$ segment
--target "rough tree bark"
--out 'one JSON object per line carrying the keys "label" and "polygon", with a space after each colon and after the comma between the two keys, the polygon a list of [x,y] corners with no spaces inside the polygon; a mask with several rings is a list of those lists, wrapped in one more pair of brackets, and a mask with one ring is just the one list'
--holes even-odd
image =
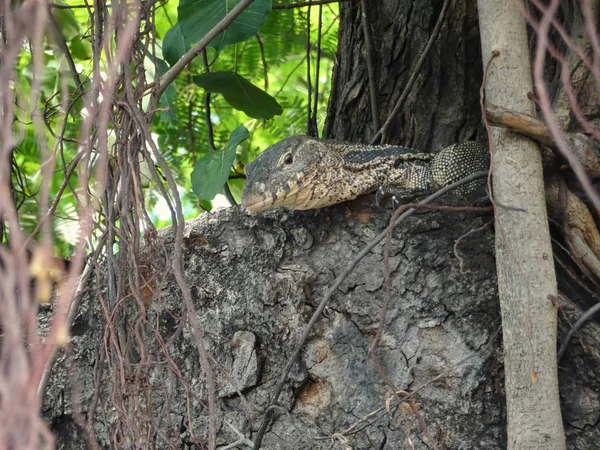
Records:
{"label": "rough tree bark", "polygon": [[[474,1],[451,1],[438,38],[434,43],[398,117],[388,135],[388,141],[426,150],[435,150],[460,141],[483,138],[478,90],[481,82],[482,68],[477,13]],[[373,36],[375,49],[374,62],[379,92],[380,120],[384,122],[400,97],[415,65],[425,47],[442,9],[443,1],[417,0],[383,0],[369,2],[370,31]],[[364,38],[359,7],[342,4],[338,55],[324,136],[356,142],[369,142],[374,134],[371,118]]]}
{"label": "rough tree bark", "polygon": [[[334,448],[377,449],[409,449],[408,438],[415,449],[446,448],[500,449],[506,447],[504,398],[499,309],[494,273],[493,236],[489,227],[454,246],[457,238],[489,221],[491,216],[424,214],[413,218],[396,231],[391,259],[393,294],[383,341],[375,355],[396,388],[414,394],[418,416],[407,406],[387,416],[384,403],[391,393],[367,353],[376,331],[383,294],[382,246],[372,251],[336,293],[285,388],[273,422],[263,441],[264,449],[330,449],[332,437],[358,422],[372,411],[384,408],[383,416],[355,434],[340,435]],[[387,216],[352,203],[312,212],[273,212],[252,217],[235,208],[189,222],[185,238],[186,276],[190,283],[218,377],[218,446],[238,440],[228,423],[251,438],[281,370],[319,300],[350,258],[387,225]],[[155,355],[156,366],[140,367],[131,380],[128,402],[140,409],[130,425],[153,437],[156,450],[191,445],[193,434],[202,442],[206,438],[207,410],[196,401],[207,397],[203,376],[190,332],[176,333],[183,305],[172,275],[165,273],[156,296],[143,318],[131,316],[129,329],[146,333],[147,353]],[[101,448],[117,448],[112,432],[118,417],[110,397],[113,368],[103,360],[106,326],[96,290],[92,288],[73,327],[73,352],[61,357],[44,398],[45,412],[62,446],[75,449],[85,448],[85,434],[78,424],[78,411],[88,418]],[[583,332],[583,347],[575,343],[562,364],[561,389],[564,395],[570,449],[593,449],[600,438],[599,415],[600,359],[594,349],[600,345],[600,329],[593,324]],[[157,247],[170,248],[174,242],[169,229],[163,232]],[[150,261],[161,261],[166,255],[159,253],[146,256]],[[571,306],[565,310],[571,318],[578,313]],[[132,395],[140,385],[144,396]],[[243,400],[232,385],[244,394]]]}
{"label": "rough tree bark", "polygon": [[[336,293],[290,377],[262,445],[264,449],[459,449],[499,449],[507,446],[499,306],[496,285],[492,230],[488,227],[455,241],[489,221],[491,216],[434,214],[414,216],[395,231],[391,257],[392,301],[382,342],[375,353],[381,368],[399,391],[414,394],[414,404],[395,409],[396,401],[367,351],[377,330],[383,293],[383,266],[381,245],[370,252]],[[362,205],[359,201],[307,213],[276,211],[250,216],[235,208],[204,216],[188,224],[185,238],[186,272],[218,378],[218,445],[228,445],[240,439],[234,428],[252,440],[278,377],[316,305],[351,257],[386,226],[389,215]],[[145,448],[201,448],[207,437],[206,385],[189,330],[178,320],[183,316],[181,297],[169,269],[157,271],[156,296],[141,313],[125,300],[122,304],[136,314],[122,332],[145,338],[144,365],[135,365],[127,382],[128,427],[153,444]],[[475,2],[456,0],[448,12],[448,16],[398,120],[398,126],[390,130],[389,141],[431,149],[466,139],[484,136],[480,121],[478,92],[482,70]],[[73,329],[73,348],[58,363],[43,401],[46,415],[64,448],[85,448],[86,442],[97,440],[102,448],[121,448],[115,425],[125,414],[114,407],[111,393],[115,368],[104,359],[108,328],[98,298],[105,288],[100,277],[82,306]],[[442,2],[426,0],[371,0],[370,14],[380,91],[381,119],[385,119],[398,97],[435,24]],[[360,13],[356,5],[342,3],[340,46],[326,133],[328,137],[367,142],[373,135]],[[568,449],[595,449],[600,441],[600,355],[600,327],[591,322],[569,349],[560,366],[560,388]],[[145,256],[154,265],[167,268],[174,237],[165,229]],[[580,312],[567,301],[563,315],[572,321]],[[368,414],[382,407],[381,417]],[[356,423],[355,432],[343,432]]]}
{"label": "rough tree bark", "polygon": [[[499,206],[495,208],[496,258],[502,319],[507,417],[508,449],[565,449],[565,442],[560,409],[556,352],[557,312],[556,304],[557,290],[545,198],[541,151],[538,144],[513,132],[498,128],[491,128],[493,195]],[[524,114],[535,115],[535,103],[527,97],[532,90],[532,75],[525,19],[514,3],[491,0],[478,0],[483,58],[492,58],[492,52],[499,52],[490,64],[485,90],[487,101]]]}

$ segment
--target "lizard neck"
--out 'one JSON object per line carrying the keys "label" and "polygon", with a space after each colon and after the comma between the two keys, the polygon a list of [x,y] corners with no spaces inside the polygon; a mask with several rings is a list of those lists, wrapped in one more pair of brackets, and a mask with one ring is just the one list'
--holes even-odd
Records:
{"label": "lizard neck", "polygon": [[340,180],[343,185],[340,189],[348,197],[344,200],[349,200],[361,195],[371,193],[382,187],[387,194],[393,195],[399,199],[410,199],[430,192],[431,168],[431,161],[434,155],[404,147],[388,145],[382,146],[372,146],[354,145],[352,146],[343,146],[341,153],[341,175]]}

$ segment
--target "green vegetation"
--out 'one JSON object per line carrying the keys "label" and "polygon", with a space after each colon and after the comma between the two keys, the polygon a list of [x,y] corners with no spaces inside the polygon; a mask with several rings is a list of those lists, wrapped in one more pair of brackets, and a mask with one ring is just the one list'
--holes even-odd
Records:
{"label": "green vegetation", "polygon": [[[314,102],[315,83],[318,89],[317,124],[321,130],[325,116],[331,74],[337,46],[337,3],[311,8],[309,20],[306,8],[272,9],[286,2],[256,1],[212,42],[206,52],[193,60],[164,92],[149,129],[179,188],[186,219],[194,217],[204,209],[211,209],[215,195],[222,192],[225,181],[233,197],[238,202],[244,182],[244,166],[269,145],[286,136],[306,133],[308,112],[307,45],[306,29],[310,19],[310,83]],[[68,256],[76,240],[80,224],[77,214],[82,132],[87,114],[83,99],[92,87],[94,59],[108,69],[105,49],[95,54],[92,39],[93,15],[81,0],[56,0],[52,9],[54,27],[49,25],[43,42],[43,61],[35,61],[31,46],[23,46],[16,69],[18,76],[18,92],[15,110],[14,132],[19,138],[13,153],[12,181],[22,229],[28,233],[34,232],[48,206],[44,204],[44,180],[52,179],[47,197],[56,201],[52,224],[57,251]],[[145,55],[143,66],[131,66],[135,84],[146,89],[156,78],[156,72],[165,73],[196,43],[240,1],[215,0],[170,0],[155,5],[149,18],[141,21],[140,34],[145,38],[135,43]],[[156,227],[166,226],[171,220],[160,190],[141,163],[145,206]],[[86,164],[91,170],[90,192],[95,201],[102,202],[102,192],[95,192],[93,184],[97,161],[93,157]],[[119,123],[108,122],[108,151],[116,147]],[[215,151],[211,150],[205,102],[208,93]],[[139,100],[143,110],[147,107],[150,95],[150,91]],[[319,58],[319,75],[315,74],[317,54]],[[318,28],[320,12],[322,23],[320,37]],[[94,220],[106,220],[101,214]]]}

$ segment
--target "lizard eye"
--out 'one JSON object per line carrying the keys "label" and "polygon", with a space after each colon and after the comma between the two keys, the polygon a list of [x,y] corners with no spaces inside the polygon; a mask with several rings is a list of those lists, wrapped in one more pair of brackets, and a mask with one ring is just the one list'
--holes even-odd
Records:
{"label": "lizard eye", "polygon": [[283,161],[283,163],[287,165],[291,165],[293,162],[293,157],[292,153],[288,153],[284,156]]}

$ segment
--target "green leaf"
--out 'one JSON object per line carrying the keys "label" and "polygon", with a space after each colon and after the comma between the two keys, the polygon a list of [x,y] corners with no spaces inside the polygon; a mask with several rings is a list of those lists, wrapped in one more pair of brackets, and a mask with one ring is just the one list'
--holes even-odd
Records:
{"label": "green leaf", "polygon": [[[159,103],[162,110],[160,114],[160,121],[168,121],[172,120],[176,118],[175,111],[175,106],[174,102],[176,93],[176,83],[174,79],[167,87],[161,97]],[[163,75],[168,71],[168,67],[166,62],[160,58],[156,58],[156,60],[160,74]]]}
{"label": "green leaf", "polygon": [[189,46],[185,42],[184,38],[181,32],[180,24],[178,23],[166,32],[163,42],[163,55],[166,61],[172,66],[184,55]]}
{"label": "green leaf", "polygon": [[69,42],[69,46],[72,56],[76,59],[83,60],[87,60],[91,59],[91,55],[92,51],[91,43],[89,41],[83,40],[79,37],[75,37]]}
{"label": "green leaf", "polygon": [[273,116],[281,114],[283,110],[280,104],[271,96],[241,76],[235,73],[227,71],[213,72],[202,74],[193,78],[194,82],[199,86],[212,93],[220,93],[231,106],[238,110],[242,111],[251,117],[259,119],[271,119]]}
{"label": "green leaf", "polygon": [[211,202],[206,200],[200,200],[200,206],[207,211],[212,211],[213,207]]}
{"label": "green leaf", "polygon": [[243,141],[249,138],[249,132],[244,126],[240,126],[231,133],[225,149],[222,151],[212,151],[203,156],[196,164],[191,174],[192,191],[202,200],[212,200],[217,194],[221,192],[225,183],[227,182],[232,165],[235,159],[237,146]]}
{"label": "green leaf", "polygon": [[[178,11],[178,23],[181,27],[181,31],[186,43],[195,44],[203,37],[238,4],[240,0],[180,0]],[[219,52],[226,45],[246,40],[255,34],[265,21],[271,9],[272,0],[255,0],[219,35],[208,44]]]}
{"label": "green leaf", "polygon": [[228,180],[228,184],[231,193],[235,201],[239,204],[241,203],[243,189],[247,181],[243,178],[235,178]]}

